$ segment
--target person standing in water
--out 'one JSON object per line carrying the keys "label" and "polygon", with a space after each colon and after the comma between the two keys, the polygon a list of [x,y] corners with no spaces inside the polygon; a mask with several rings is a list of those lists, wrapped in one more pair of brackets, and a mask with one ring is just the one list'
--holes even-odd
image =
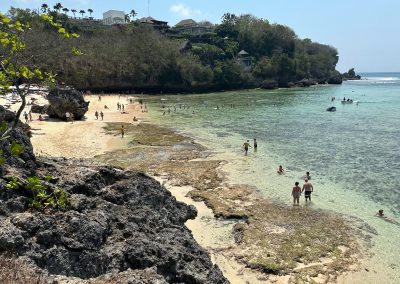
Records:
{"label": "person standing in water", "polygon": [[297,205],[299,205],[299,200],[301,193],[301,188],[299,186],[299,182],[295,182],[295,185],[292,190],[293,201],[293,205],[296,205],[296,201],[297,201]]}
{"label": "person standing in water", "polygon": [[244,141],[243,147],[245,151],[245,155],[247,155],[249,147],[251,147],[249,143],[249,141],[248,139],[245,143]]}
{"label": "person standing in water", "polygon": [[305,202],[306,200],[306,203],[308,198],[311,203],[311,194],[313,191],[313,185],[307,180],[309,179],[305,179],[305,182],[302,189],[302,193],[303,191],[305,192],[304,197],[305,195]]}
{"label": "person standing in water", "polygon": [[254,151],[257,151],[257,141],[255,137],[254,139],[254,140],[253,146],[254,144],[253,148],[254,146]]}
{"label": "person standing in water", "polygon": [[120,131],[121,129],[121,135],[123,139],[124,137],[125,131],[124,126],[125,125],[122,125]]}

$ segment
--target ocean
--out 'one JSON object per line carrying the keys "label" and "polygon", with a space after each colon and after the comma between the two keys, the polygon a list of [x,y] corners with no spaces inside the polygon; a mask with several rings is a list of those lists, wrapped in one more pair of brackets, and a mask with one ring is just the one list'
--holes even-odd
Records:
{"label": "ocean", "polygon": [[[328,85],[300,88],[273,90],[246,90],[205,94],[152,96],[143,98],[150,110],[150,119],[157,123],[174,129],[192,138],[212,151],[212,159],[221,159],[229,162],[222,167],[231,183],[254,185],[266,198],[291,205],[291,188],[296,180],[301,184],[306,171],[311,173],[314,190],[312,208],[329,210],[360,219],[370,225],[376,233],[373,238],[372,256],[367,264],[377,271],[368,282],[375,277],[379,283],[386,278],[386,283],[396,283],[393,279],[400,279],[400,226],[387,222],[374,215],[379,209],[383,209],[386,215],[400,222],[400,153],[399,149],[400,129],[400,73],[364,73],[360,81],[348,81],[340,85]],[[251,145],[254,137],[258,142],[258,150],[251,149],[246,157],[242,148],[244,141],[249,140]],[[281,164],[287,172],[283,175],[278,175],[275,170]],[[341,104],[343,98],[354,100],[352,104]],[[335,112],[325,111],[330,106],[337,107]],[[306,206],[303,199],[301,205]]]}

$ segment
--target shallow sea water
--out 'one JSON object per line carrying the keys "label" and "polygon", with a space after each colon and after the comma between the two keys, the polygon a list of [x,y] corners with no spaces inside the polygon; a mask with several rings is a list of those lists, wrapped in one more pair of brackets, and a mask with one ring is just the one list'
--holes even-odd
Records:
{"label": "shallow sea water", "polygon": [[[306,170],[310,171],[314,188],[312,207],[330,210],[361,219],[366,222],[376,230],[377,234],[373,239],[372,258],[367,265],[371,273],[359,276],[364,283],[400,283],[400,226],[386,222],[373,215],[380,209],[384,209],[387,216],[400,221],[400,153],[399,149],[400,129],[400,73],[379,74],[365,74],[366,78],[360,81],[346,82],[342,85],[267,91],[263,90],[251,90],[205,94],[155,96],[143,98],[150,110],[151,120],[190,136],[211,150],[214,158],[229,161],[223,168],[232,183],[243,183],[253,185],[267,198],[290,205],[292,201],[290,196],[292,187],[295,181],[301,182]],[[245,157],[242,147],[243,142],[248,139],[252,145],[252,138],[257,138],[258,144],[257,152],[250,148],[249,155]],[[279,164],[287,170],[284,175],[276,175],[276,169]],[[350,98],[359,103],[341,104],[342,97]],[[337,112],[327,112],[326,107],[336,106]],[[335,101],[331,101],[331,97],[336,97]]]}

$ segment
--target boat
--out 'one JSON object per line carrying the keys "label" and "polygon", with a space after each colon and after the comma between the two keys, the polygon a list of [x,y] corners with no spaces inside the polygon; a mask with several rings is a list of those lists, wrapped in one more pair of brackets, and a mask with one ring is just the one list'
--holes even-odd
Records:
{"label": "boat", "polygon": [[342,100],[341,103],[344,104],[352,104],[353,102],[353,100],[349,99],[347,100]]}
{"label": "boat", "polygon": [[327,107],[326,111],[333,112],[337,111],[336,110],[336,107],[333,106],[328,108]]}

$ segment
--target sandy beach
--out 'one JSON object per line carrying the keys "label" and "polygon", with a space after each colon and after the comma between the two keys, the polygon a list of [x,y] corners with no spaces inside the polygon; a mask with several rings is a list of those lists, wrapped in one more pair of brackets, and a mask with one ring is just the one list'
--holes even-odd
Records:
{"label": "sandy beach", "polygon": [[[129,97],[114,95],[103,96],[99,102],[97,95],[85,96],[85,101],[90,101],[89,108],[84,120],[72,123],[47,118],[43,121],[38,121],[38,115],[34,114],[33,119],[30,123],[32,130],[32,144],[37,155],[52,156],[60,156],[68,158],[89,158],[100,157],[100,161],[129,169],[143,170],[156,178],[180,201],[194,205],[198,211],[198,217],[194,220],[190,220],[185,224],[191,230],[196,241],[209,252],[214,263],[218,265],[231,283],[288,283],[293,276],[289,273],[282,275],[274,275],[275,264],[265,263],[264,269],[257,264],[249,268],[249,261],[264,262],[268,251],[278,250],[280,254],[285,253],[278,243],[274,244],[273,240],[288,237],[286,230],[268,222],[271,216],[283,223],[290,222],[291,212],[280,206],[267,203],[261,199],[251,189],[241,185],[225,185],[221,174],[215,170],[221,166],[221,161],[209,161],[201,154],[205,149],[184,137],[156,126],[147,123],[147,113],[143,113],[138,102],[130,104]],[[306,276],[309,272],[315,276],[310,280],[320,283],[329,282],[329,276],[320,274],[320,266],[334,268],[335,265],[346,265],[340,262],[330,264],[330,259],[325,262],[313,262],[309,265],[298,264],[299,269],[303,269]],[[328,215],[320,219],[329,225],[326,232],[316,235],[326,237],[327,244],[336,245],[329,236],[337,226],[337,219]],[[253,242],[252,238],[259,239],[258,232],[266,237],[267,246],[247,247],[246,242]],[[245,241],[241,245],[236,242],[234,233],[238,224],[246,230],[242,237]],[[121,124],[126,125],[126,136],[122,139],[119,129]],[[94,113],[104,111],[104,121],[96,119]],[[125,104],[125,113],[121,113],[117,108],[117,102]],[[314,259],[318,260],[319,253],[329,247],[316,250]],[[219,188],[218,192],[211,190],[199,191],[198,188]],[[310,226],[310,224],[299,224],[299,230],[303,230],[303,226]],[[266,266],[272,273],[262,273]],[[45,103],[45,99],[38,97],[39,103]],[[342,252],[348,258],[347,247]],[[135,115],[139,122],[132,122]],[[249,224],[246,216],[252,216]],[[346,242],[347,237],[343,236],[342,242]],[[18,105],[12,105],[14,111]],[[315,214],[306,210],[304,213]],[[104,105],[108,105],[108,109],[104,109]],[[224,217],[218,219],[214,215]],[[29,111],[28,105],[25,111]]]}
{"label": "sandy beach", "polygon": [[[52,156],[56,157],[60,156],[68,158],[90,158],[103,153],[125,147],[130,139],[121,139],[120,133],[116,128],[115,135],[107,135],[103,129],[108,122],[138,124],[146,118],[146,113],[142,112],[138,103],[134,104],[129,104],[129,98],[135,99],[132,97],[113,95],[102,96],[101,101],[98,100],[98,96],[92,95],[86,95],[85,100],[90,102],[88,111],[84,120],[78,120],[73,123],[65,122],[55,119],[49,118],[44,114],[45,121],[38,121],[39,114],[33,113],[32,116],[33,120],[29,122],[32,132],[31,141],[34,147],[35,154],[40,155]],[[42,105],[46,103],[45,98],[39,95],[29,95],[28,100],[32,97],[36,99],[37,104]],[[104,120],[95,118],[95,111],[103,111],[104,115]],[[117,109],[117,102],[124,104],[125,112],[123,113]],[[16,111],[20,105],[14,103],[10,109]],[[27,105],[24,110],[29,113],[31,105]],[[134,115],[139,121],[133,122]],[[1,99],[0,103],[5,104],[5,100]],[[125,134],[129,137],[129,132]],[[103,108],[106,105],[108,109]]]}

